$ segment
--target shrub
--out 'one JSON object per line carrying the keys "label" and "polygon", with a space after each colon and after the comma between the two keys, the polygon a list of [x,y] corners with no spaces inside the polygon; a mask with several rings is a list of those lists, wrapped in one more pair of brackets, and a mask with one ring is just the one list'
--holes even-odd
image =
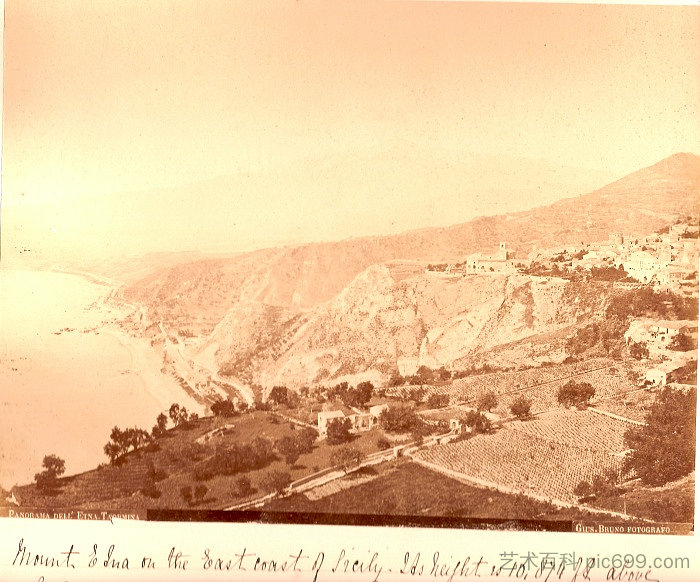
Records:
{"label": "shrub", "polygon": [[377,446],[378,450],[386,450],[390,448],[391,448],[391,444],[389,440],[385,437],[380,437],[377,441]]}
{"label": "shrub", "polygon": [[246,476],[241,476],[236,480],[235,487],[235,491],[237,496],[242,497],[246,497],[250,495],[253,491],[253,489],[250,478]]}

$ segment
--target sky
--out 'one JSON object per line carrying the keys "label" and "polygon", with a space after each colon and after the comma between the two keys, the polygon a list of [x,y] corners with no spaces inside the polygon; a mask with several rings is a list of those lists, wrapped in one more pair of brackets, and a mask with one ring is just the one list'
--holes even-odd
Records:
{"label": "sky", "polygon": [[683,150],[700,154],[700,8],[689,6],[562,5],[452,2],[166,1],[6,0],[3,127],[2,252],[5,257],[22,252],[58,261],[156,251],[204,250],[235,251],[270,245],[344,238],[462,222],[481,214],[510,212],[584,192]]}

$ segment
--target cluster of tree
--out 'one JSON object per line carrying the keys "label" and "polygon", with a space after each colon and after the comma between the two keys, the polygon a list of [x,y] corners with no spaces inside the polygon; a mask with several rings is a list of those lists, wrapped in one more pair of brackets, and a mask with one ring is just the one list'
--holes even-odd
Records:
{"label": "cluster of tree", "polygon": [[198,484],[193,488],[190,486],[183,486],[180,491],[182,497],[187,503],[190,506],[196,505],[203,502],[208,491],[207,485],[202,484]]}
{"label": "cluster of tree", "polygon": [[643,483],[653,486],[658,486],[689,474],[694,469],[695,451],[695,424],[697,391],[694,387],[686,392],[667,387],[659,393],[646,418],[645,426],[629,429],[625,435],[625,443],[632,451],[625,460],[625,468],[634,470]]}
{"label": "cluster of tree", "polygon": [[218,448],[213,456],[197,465],[194,471],[195,480],[201,481],[208,480],[217,475],[232,475],[262,468],[276,459],[272,443],[269,439],[262,437],[257,437],[249,443],[245,444],[236,443]]}
{"label": "cluster of tree", "polygon": [[492,431],[493,427],[491,421],[487,418],[483,412],[470,410],[460,416],[460,419],[465,425],[471,429],[472,433],[486,434]]}
{"label": "cluster of tree", "polygon": [[448,265],[448,263],[442,263],[440,264],[430,264],[427,266],[427,270],[430,271],[443,272],[447,269]]}
{"label": "cluster of tree", "polygon": [[317,431],[308,427],[295,430],[293,435],[280,438],[276,443],[276,449],[284,458],[288,465],[294,466],[301,455],[309,453],[313,450],[314,443],[318,437]]}
{"label": "cluster of tree", "polygon": [[55,493],[58,483],[58,479],[65,471],[65,461],[54,454],[44,456],[42,464],[43,470],[34,476],[37,487],[42,493],[49,494]]}
{"label": "cluster of tree", "polygon": [[683,366],[673,371],[668,375],[667,380],[669,383],[673,383],[697,385],[697,375],[698,363],[696,359],[688,362]]}
{"label": "cluster of tree", "polygon": [[428,408],[433,409],[444,408],[448,406],[450,402],[450,398],[449,394],[431,394],[427,400],[427,404]]}
{"label": "cluster of tree", "polygon": [[109,457],[111,464],[116,464],[130,451],[134,451],[149,444],[153,438],[147,431],[135,427],[122,430],[118,427],[114,426],[110,434],[110,440],[104,447],[105,454]]}
{"label": "cluster of tree", "polygon": [[621,356],[624,345],[624,334],[627,328],[627,323],[618,319],[612,318],[599,323],[597,322],[578,328],[574,334],[567,339],[566,346],[567,353],[573,355],[579,355],[593,349],[597,348],[606,354],[616,358]]}
{"label": "cluster of tree", "polygon": [[433,369],[422,364],[417,370],[415,374],[403,377],[400,373],[396,372],[393,374],[389,382],[389,386],[396,387],[406,385],[430,385],[439,384],[447,381],[452,378],[452,374],[443,366],[438,369]]}
{"label": "cluster of tree", "polygon": [[645,359],[649,359],[649,350],[647,344],[644,342],[637,342],[631,341],[629,344],[629,352],[631,357],[638,360]]}
{"label": "cluster of tree", "polygon": [[594,476],[591,482],[584,480],[578,483],[574,490],[574,494],[582,501],[595,497],[597,498],[614,496],[619,493],[618,485],[620,477],[619,473],[615,469],[610,469],[603,474]]}
{"label": "cluster of tree", "polygon": [[424,424],[417,414],[413,406],[409,405],[391,405],[380,414],[380,422],[384,430],[391,433],[413,433],[421,430]]}
{"label": "cluster of tree", "polygon": [[669,349],[676,351],[683,351],[681,352],[689,351],[697,349],[696,343],[691,336],[685,333],[680,333],[676,335],[668,345]]}
{"label": "cluster of tree", "polygon": [[656,291],[650,287],[646,286],[641,288],[629,290],[623,290],[613,295],[606,310],[606,318],[614,317],[626,321],[628,317],[656,317],[666,319],[697,319],[697,301],[690,297],[683,297],[668,291]]}
{"label": "cluster of tree", "polygon": [[238,413],[236,409],[234,404],[230,398],[225,399],[227,400],[218,400],[211,405],[211,410],[214,416],[219,416],[230,417],[234,416]]}
{"label": "cluster of tree", "polygon": [[329,390],[328,395],[332,398],[339,398],[346,406],[357,407],[365,407],[371,399],[374,393],[374,385],[369,381],[363,381],[353,388],[349,386],[347,382],[343,382],[338,384]]}
{"label": "cluster of tree", "polygon": [[578,408],[585,408],[588,404],[595,394],[595,389],[591,384],[586,382],[578,383],[573,380],[570,380],[560,388],[557,393],[557,402],[565,407],[574,406]]}
{"label": "cluster of tree", "polygon": [[605,266],[599,267],[593,266],[591,269],[591,277],[596,280],[605,281],[625,281],[630,280],[628,274],[624,269],[622,265],[617,268],[610,266]]}
{"label": "cluster of tree", "polygon": [[194,421],[198,419],[198,414],[194,412],[188,413],[187,408],[176,403],[173,403],[169,409],[169,416],[175,427],[189,428]]}

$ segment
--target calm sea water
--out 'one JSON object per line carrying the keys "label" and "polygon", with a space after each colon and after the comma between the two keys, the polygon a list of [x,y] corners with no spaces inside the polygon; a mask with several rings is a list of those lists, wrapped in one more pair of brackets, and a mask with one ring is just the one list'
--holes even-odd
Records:
{"label": "calm sea water", "polygon": [[[46,454],[56,454],[66,461],[66,474],[81,472],[107,460],[102,450],[112,426],[137,426],[150,430],[158,413],[175,401],[187,402],[185,395],[174,381],[159,372],[160,362],[144,340],[135,339],[103,326],[103,322],[115,318],[119,312],[106,306],[103,300],[110,288],[92,283],[81,277],[53,272],[0,270],[0,485],[6,488],[32,480]],[[96,327],[99,333],[84,331]]]}

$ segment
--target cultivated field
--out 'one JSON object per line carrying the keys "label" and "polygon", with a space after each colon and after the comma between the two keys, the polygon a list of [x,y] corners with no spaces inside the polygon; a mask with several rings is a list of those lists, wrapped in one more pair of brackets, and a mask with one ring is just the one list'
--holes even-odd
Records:
{"label": "cultivated field", "polygon": [[467,440],[433,447],[417,452],[415,458],[482,481],[489,484],[498,485],[512,492],[536,495],[544,499],[575,503],[577,499],[573,492],[578,483],[583,480],[590,481],[597,475],[602,474],[611,469],[619,472],[623,457],[590,448],[577,447],[545,439],[522,430],[503,429],[493,434],[476,436]]}

